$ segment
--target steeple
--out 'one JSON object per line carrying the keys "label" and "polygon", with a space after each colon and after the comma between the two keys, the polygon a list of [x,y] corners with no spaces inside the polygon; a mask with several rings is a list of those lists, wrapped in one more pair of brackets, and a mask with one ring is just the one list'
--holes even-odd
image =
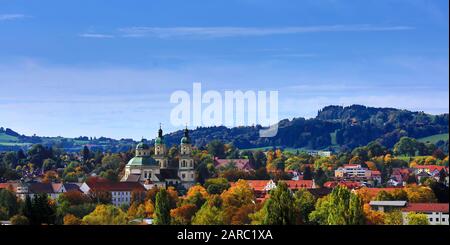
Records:
{"label": "steeple", "polygon": [[158,132],[158,137],[162,138],[163,136],[162,126],[161,125],[163,124],[160,123],[160,126]]}
{"label": "steeple", "polygon": [[182,137],[181,142],[181,144],[190,144],[189,131],[186,125],[186,128],[184,130],[184,137]]}

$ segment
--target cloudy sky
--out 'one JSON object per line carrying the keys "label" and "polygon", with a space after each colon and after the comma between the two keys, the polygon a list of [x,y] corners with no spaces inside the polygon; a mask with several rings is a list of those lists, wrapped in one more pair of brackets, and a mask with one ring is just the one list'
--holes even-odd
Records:
{"label": "cloudy sky", "polygon": [[360,104],[379,107],[391,107],[423,111],[435,114],[449,112],[448,102],[449,96],[448,1],[436,0],[306,0],[302,1],[258,0],[137,1],[85,0],[70,1],[46,0],[34,1],[0,0],[0,126],[8,127],[25,134],[74,137],[82,135],[141,139],[154,137],[160,121],[167,132],[180,129],[170,124],[170,94],[177,90],[192,91],[193,82],[201,82],[204,90],[254,90],[279,91],[279,118],[314,117],[319,109],[330,104],[343,105]]}

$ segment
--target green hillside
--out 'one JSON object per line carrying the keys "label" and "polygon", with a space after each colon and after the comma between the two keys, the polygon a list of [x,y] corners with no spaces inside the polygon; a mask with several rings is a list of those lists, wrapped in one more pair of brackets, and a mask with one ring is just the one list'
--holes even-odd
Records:
{"label": "green hillside", "polygon": [[418,141],[423,142],[427,142],[431,143],[436,144],[436,142],[441,141],[439,140],[446,141],[449,139],[449,134],[447,133],[443,133],[445,134],[437,134],[422,138],[418,139]]}

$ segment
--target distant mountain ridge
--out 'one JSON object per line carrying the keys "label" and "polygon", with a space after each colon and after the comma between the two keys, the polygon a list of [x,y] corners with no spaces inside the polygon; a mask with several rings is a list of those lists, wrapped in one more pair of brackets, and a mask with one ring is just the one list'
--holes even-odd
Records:
{"label": "distant mountain ridge", "polygon": [[[205,127],[199,127],[190,131],[193,144],[199,147],[204,146],[212,140],[220,140],[226,143],[232,143],[237,147],[243,149],[263,147],[282,147],[312,149],[331,149],[335,150],[352,149],[359,146],[365,145],[375,139],[387,147],[391,147],[403,136],[418,138],[428,137],[439,134],[448,134],[449,124],[449,114],[432,115],[421,112],[415,112],[391,108],[379,108],[354,105],[345,107],[341,106],[329,105],[320,110],[315,118],[307,119],[303,118],[285,119],[278,123],[279,128],[277,136],[270,138],[259,138],[260,125],[228,128],[223,126]],[[37,143],[58,144],[64,148],[75,150],[86,144],[103,150],[118,151],[129,149],[135,142],[130,139],[117,140],[103,137],[98,139],[83,137],[72,139],[59,137],[55,138],[20,135],[9,128],[0,130],[0,150],[7,148],[16,148],[13,143],[2,145],[2,134],[4,140],[7,136],[15,138],[19,148],[20,144]],[[165,141],[167,145],[179,144],[179,141],[183,135],[183,129],[165,135]]]}

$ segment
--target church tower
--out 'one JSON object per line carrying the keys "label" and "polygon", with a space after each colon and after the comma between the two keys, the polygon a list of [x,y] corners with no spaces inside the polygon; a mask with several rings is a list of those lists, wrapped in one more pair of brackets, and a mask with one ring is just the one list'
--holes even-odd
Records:
{"label": "church tower", "polygon": [[154,151],[155,149],[155,154],[154,159],[159,162],[160,168],[162,168],[163,169],[168,167],[168,160],[166,156],[166,146],[164,142],[163,132],[160,124],[160,128],[158,131],[158,136],[155,140],[155,146]]}
{"label": "church tower", "polygon": [[180,155],[179,164],[178,175],[181,180],[181,182],[187,189],[195,183],[195,179],[194,160],[192,156],[192,147],[189,136],[189,132],[187,128],[184,131],[184,135],[181,140],[180,145]]}

